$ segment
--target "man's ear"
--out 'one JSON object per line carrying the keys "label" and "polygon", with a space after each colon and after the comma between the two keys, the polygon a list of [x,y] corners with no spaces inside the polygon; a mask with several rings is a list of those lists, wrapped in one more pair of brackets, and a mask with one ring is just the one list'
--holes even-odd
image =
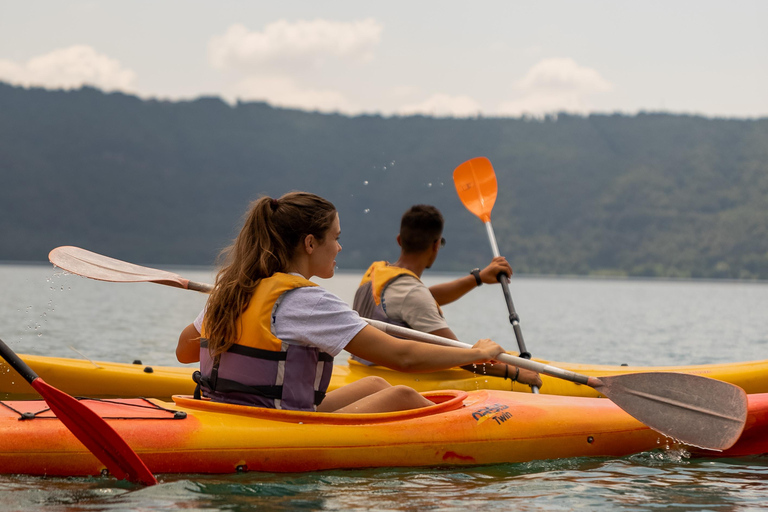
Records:
{"label": "man's ear", "polygon": [[401,238],[400,234],[398,234],[396,238],[397,242],[400,247],[402,247]]}

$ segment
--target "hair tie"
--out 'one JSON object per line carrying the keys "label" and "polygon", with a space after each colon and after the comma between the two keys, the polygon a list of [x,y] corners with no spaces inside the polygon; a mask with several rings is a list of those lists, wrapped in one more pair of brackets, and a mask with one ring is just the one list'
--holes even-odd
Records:
{"label": "hair tie", "polygon": [[270,206],[273,212],[276,211],[279,205],[278,200],[273,198],[270,202]]}

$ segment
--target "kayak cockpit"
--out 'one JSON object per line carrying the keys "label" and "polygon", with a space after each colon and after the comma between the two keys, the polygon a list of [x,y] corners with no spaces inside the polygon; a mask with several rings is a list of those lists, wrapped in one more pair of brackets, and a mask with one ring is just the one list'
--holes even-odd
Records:
{"label": "kayak cockpit", "polygon": [[207,399],[197,399],[187,395],[174,395],[173,399],[176,405],[185,409],[205,411],[251,417],[274,421],[309,424],[332,424],[336,425],[369,423],[382,423],[429,416],[462,408],[468,396],[467,392],[455,390],[441,390],[421,393],[434,404],[423,408],[400,411],[381,413],[347,414],[310,412],[272,409],[232,404],[213,402]]}

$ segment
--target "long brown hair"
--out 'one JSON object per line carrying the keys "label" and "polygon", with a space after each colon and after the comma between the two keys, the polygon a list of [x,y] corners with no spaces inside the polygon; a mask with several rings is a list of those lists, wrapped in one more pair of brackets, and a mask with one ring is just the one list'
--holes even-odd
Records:
{"label": "long brown hair", "polygon": [[208,301],[204,319],[205,335],[211,355],[215,356],[225,351],[237,341],[239,332],[238,325],[239,317],[247,307],[260,280],[271,276],[277,272],[285,271],[297,248],[311,234],[322,243],[336,216],[336,209],[332,203],[314,194],[302,192],[290,192],[277,199],[262,197],[251,203],[242,228],[232,245],[222,252],[224,263],[217,275],[214,289]]}

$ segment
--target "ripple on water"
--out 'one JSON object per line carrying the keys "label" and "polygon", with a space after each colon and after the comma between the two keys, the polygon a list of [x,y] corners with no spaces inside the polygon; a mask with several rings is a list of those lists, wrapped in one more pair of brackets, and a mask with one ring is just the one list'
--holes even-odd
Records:
{"label": "ripple on water", "polygon": [[682,450],[665,450],[616,459],[569,459],[465,468],[340,470],[300,474],[248,473],[223,476],[184,475],[160,476],[159,486],[142,488],[107,478],[76,478],[0,477],[0,491],[3,495],[3,510],[26,512],[44,507],[46,511],[201,510],[249,510],[255,508],[270,510],[466,510],[471,507],[486,510],[623,510],[654,511],[674,505],[679,510],[742,510],[761,506],[768,491],[768,458],[721,460],[689,459]]}

